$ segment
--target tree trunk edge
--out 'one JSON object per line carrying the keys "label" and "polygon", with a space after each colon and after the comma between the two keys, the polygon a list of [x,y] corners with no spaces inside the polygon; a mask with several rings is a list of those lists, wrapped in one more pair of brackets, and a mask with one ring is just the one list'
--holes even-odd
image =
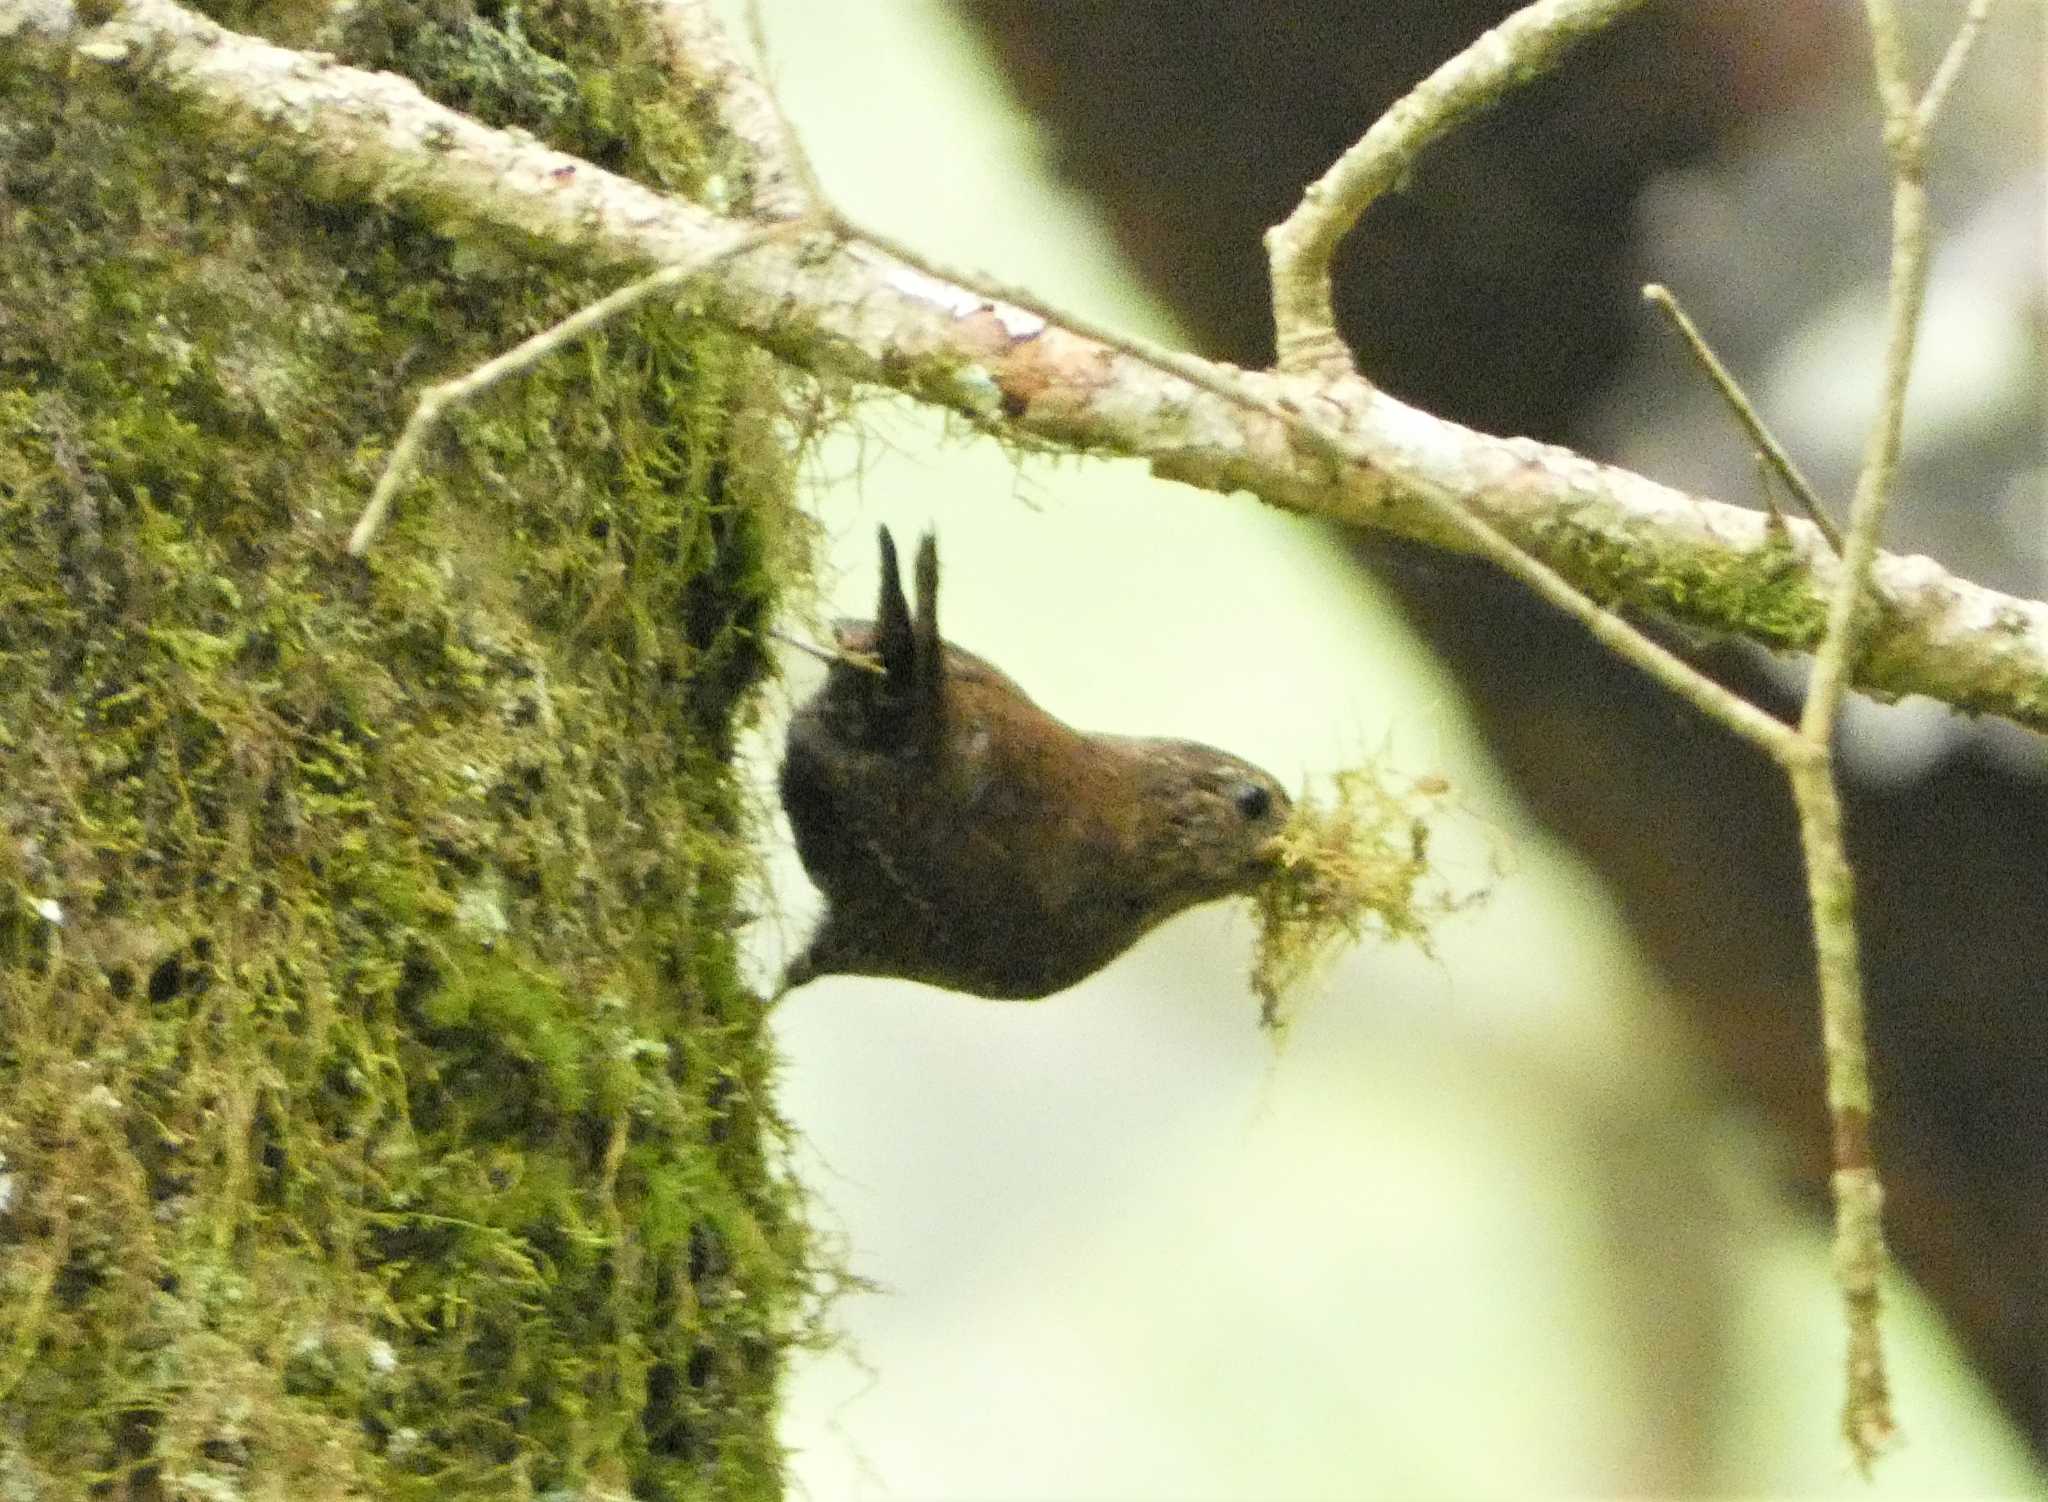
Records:
{"label": "tree trunk edge", "polygon": [[[763,1009],[735,966],[759,836],[731,751],[767,665],[757,627],[805,564],[778,377],[762,357],[668,310],[647,312],[451,419],[367,561],[340,546],[422,384],[463,371],[605,290],[436,233],[378,205],[318,202],[273,163],[219,153],[166,101],[0,65],[0,605],[0,1491],[44,1497],[780,1496],[775,1394],[783,1353],[810,1334],[823,1269],[779,1153]],[[410,71],[455,103],[678,188],[705,172],[649,42],[601,0],[493,18],[357,6],[337,39],[309,12],[221,18]]]}

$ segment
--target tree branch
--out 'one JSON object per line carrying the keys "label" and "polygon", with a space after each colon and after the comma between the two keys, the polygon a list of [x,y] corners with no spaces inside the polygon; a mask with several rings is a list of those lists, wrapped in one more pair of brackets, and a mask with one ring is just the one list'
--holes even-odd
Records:
{"label": "tree branch", "polygon": [[1854,917],[1854,880],[1844,847],[1839,793],[1833,770],[1833,740],[1852,665],[1862,649],[1864,607],[1874,574],[1883,523],[1893,497],[1910,379],[1927,279],[1927,199],[1923,180],[1925,138],[1988,13],[1988,0],[1975,0],[1921,99],[1915,99],[1908,74],[1899,13],[1893,0],[1865,0],[1892,179],[1892,225],[1886,347],[1879,410],[1869,432],[1849,513],[1841,565],[1799,727],[1798,754],[1786,760],[1800,820],[1815,931],[1836,1205],[1835,1262],[1848,1325],[1847,1385],[1842,1424],[1853,1458],[1864,1473],[1895,1432],[1878,1322],[1882,1272],[1887,1262],[1881,1220],[1882,1194],[1870,1135],[1873,1107],[1866,1042],[1864,989]]}
{"label": "tree branch", "polygon": [[[1582,590],[1466,506],[1457,494],[1415,489],[1408,496],[1443,528],[1448,544],[1480,555],[1530,587],[1538,596],[1580,622],[1597,640],[1715,720],[1770,754],[1780,756],[1795,736],[1791,728],[1749,703],[1587,596]],[[973,286],[984,296],[1021,307],[1050,326],[1060,322],[1067,333],[1096,342],[1278,425],[1301,448],[1329,462],[1332,474],[1376,465],[1376,455],[1288,390],[1283,376],[1278,393],[1257,375],[1099,327],[1039,303],[1029,292],[975,279],[939,265],[910,248],[841,220],[845,228],[942,285]],[[1310,382],[1325,399],[1347,389],[1364,398],[1373,394],[1361,377]]]}
{"label": "tree branch", "polygon": [[1669,320],[1754,445],[1759,459],[1785,486],[1809,518],[1819,528],[1837,556],[1843,551],[1840,533],[1807,478],[1757,412],[1754,405],[1670,291],[1662,284],[1651,284],[1643,288],[1643,296]]}
{"label": "tree branch", "polygon": [[719,262],[747,252],[771,238],[792,234],[800,225],[793,219],[748,230],[697,261],[669,265],[618,289],[463,375],[429,386],[421,396],[349,537],[348,552],[362,557],[381,526],[398,491],[420,461],[420,451],[436,424],[451,406],[473,400],[502,382],[523,374],[560,349],[652,299],[675,290]]}
{"label": "tree branch", "polygon": [[1492,105],[1508,90],[1555,65],[1573,46],[1641,4],[1643,0],[1544,0],[1525,6],[1444,63],[1394,105],[1311,186],[1289,217],[1266,233],[1275,320],[1276,369],[1334,377],[1357,373],[1349,350],[1336,330],[1330,266],[1337,248],[1371,204],[1406,175],[1423,149],[1440,135]]}
{"label": "tree branch", "polygon": [[[891,387],[958,411],[994,431],[1141,457],[1162,475],[1215,491],[1247,490],[1280,507],[1469,550],[1420,499],[1447,495],[1603,603],[1658,613],[1691,627],[1786,651],[1817,646],[1840,565],[1811,526],[1795,522],[1778,538],[1762,513],[1695,497],[1558,447],[1485,435],[1430,416],[1360,384],[1229,370],[1247,387],[1322,415],[1372,460],[1334,473],[1327,459],[1302,453],[1279,425],[1106,346],[819,234],[769,246],[706,273],[698,283],[704,312],[800,366]],[[746,226],[433,103],[410,84],[230,32],[166,0],[127,0],[105,26],[91,27],[67,0],[0,0],[0,36],[40,44],[54,67],[68,54],[154,82],[210,117],[223,136],[275,148],[283,135],[319,166],[314,192],[399,199],[449,235],[511,242],[536,256],[635,272],[712,256]],[[2048,607],[1957,579],[1926,558],[1879,555],[1872,566],[1872,617],[1852,681],[1879,697],[1918,693],[2048,732]]]}

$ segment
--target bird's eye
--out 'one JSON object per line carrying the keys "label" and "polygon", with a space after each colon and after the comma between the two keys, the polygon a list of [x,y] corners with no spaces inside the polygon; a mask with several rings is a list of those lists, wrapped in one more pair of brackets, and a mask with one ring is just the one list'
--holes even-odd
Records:
{"label": "bird's eye", "polygon": [[1253,783],[1241,783],[1233,794],[1233,801],[1239,813],[1248,821],[1256,821],[1264,817],[1271,809],[1271,796],[1266,787]]}

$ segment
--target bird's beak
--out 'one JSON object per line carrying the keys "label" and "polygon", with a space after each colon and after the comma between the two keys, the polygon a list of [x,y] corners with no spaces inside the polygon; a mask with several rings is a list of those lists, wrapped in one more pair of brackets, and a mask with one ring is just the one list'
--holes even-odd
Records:
{"label": "bird's beak", "polygon": [[1289,843],[1280,835],[1274,835],[1255,848],[1253,858],[1256,865],[1272,871],[1277,871],[1291,864]]}

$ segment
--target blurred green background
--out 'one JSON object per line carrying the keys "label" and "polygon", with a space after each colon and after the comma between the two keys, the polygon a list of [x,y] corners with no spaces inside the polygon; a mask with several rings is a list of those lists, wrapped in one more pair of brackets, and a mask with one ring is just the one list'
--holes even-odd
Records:
{"label": "blurred green background", "polygon": [[[875,523],[940,532],[946,635],[1003,666],[1048,708],[1084,728],[1198,737],[1260,762],[1289,782],[1369,757],[1452,779],[1469,817],[1445,838],[1445,858],[1477,872],[1493,838],[1512,845],[1515,868],[1488,905],[1445,926],[1438,959],[1372,946],[1345,956],[1277,1052],[1255,1026],[1248,920],[1228,906],[1178,919],[1087,984],[1043,1004],[986,1004],[891,982],[821,980],[781,1003],[782,1106],[801,1135],[796,1164],[875,1292],[850,1294],[836,1310],[847,1343],[795,1370],[785,1427],[798,1494],[817,1498],[1300,1498],[1684,1495],[2044,1496],[2041,1475],[1908,1281],[1895,1279],[1887,1322],[1904,1443],[1867,1488],[1849,1473],[1837,1432],[1842,1337],[1822,1229],[1789,1195],[1775,1137],[1709,1066],[1615,915],[1605,885],[1526,814],[1467,720],[1457,689],[1330,533],[1256,505],[1157,482],[1128,462],[1018,460],[930,414],[878,395],[813,458],[809,497],[831,540],[825,615],[872,613]],[[952,11],[932,0],[763,0],[773,79],[830,190],[849,211],[945,258],[1027,284],[1057,303],[1154,337],[1185,338],[1139,285],[1104,226],[1046,172],[1044,144]],[[799,942],[816,901],[785,844],[773,874],[779,910],[750,936],[764,976]],[[772,780],[777,715],[754,750],[764,787]],[[792,657],[787,693],[808,693],[817,670]]]}

